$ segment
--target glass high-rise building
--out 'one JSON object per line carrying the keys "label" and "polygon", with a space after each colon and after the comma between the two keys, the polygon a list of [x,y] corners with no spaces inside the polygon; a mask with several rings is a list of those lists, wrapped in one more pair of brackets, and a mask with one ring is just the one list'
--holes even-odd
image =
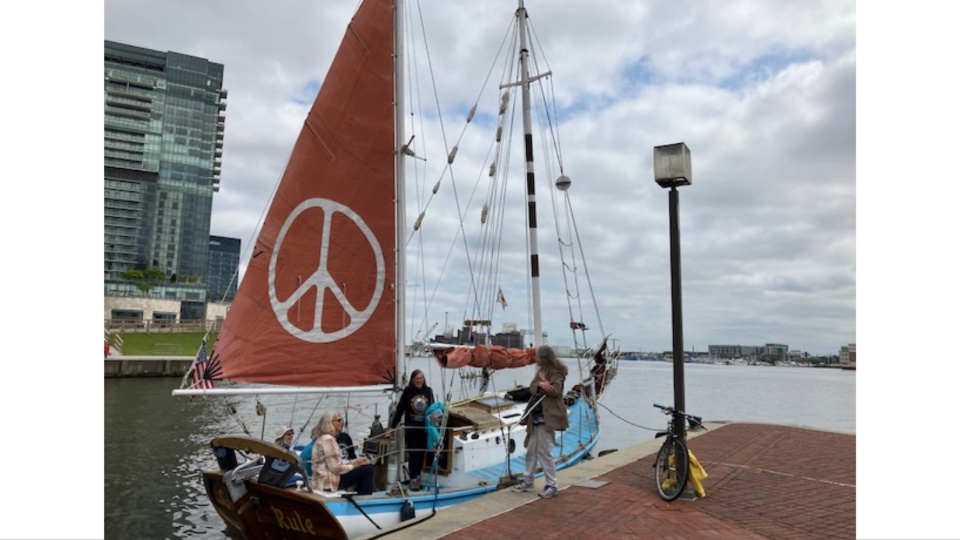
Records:
{"label": "glass high-rise building", "polygon": [[217,236],[209,236],[209,258],[206,285],[208,301],[232,301],[237,290],[241,242],[239,238],[233,238]]}
{"label": "glass high-rise building", "polygon": [[117,277],[126,270],[158,267],[169,277],[176,275],[179,281],[204,283],[206,279],[212,198],[219,189],[227,91],[222,88],[224,66],[198,57],[172,52],[162,52],[105,40],[104,122],[104,279]]}

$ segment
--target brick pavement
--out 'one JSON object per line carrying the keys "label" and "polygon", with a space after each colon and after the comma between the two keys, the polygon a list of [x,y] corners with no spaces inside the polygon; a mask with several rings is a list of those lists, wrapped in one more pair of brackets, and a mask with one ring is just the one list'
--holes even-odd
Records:
{"label": "brick pavement", "polygon": [[856,436],[785,426],[737,423],[719,426],[690,439],[689,446],[709,475],[703,482],[706,498],[665,503],[655,493],[652,464],[656,454],[650,454],[592,478],[605,484],[599,487],[584,487],[583,483],[563,486],[557,499],[541,500],[533,494],[512,494],[519,506],[454,531],[432,537],[450,540],[485,538],[529,538],[538,540],[556,538],[643,538],[655,540],[707,539],[752,540],[823,540],[856,538]]}

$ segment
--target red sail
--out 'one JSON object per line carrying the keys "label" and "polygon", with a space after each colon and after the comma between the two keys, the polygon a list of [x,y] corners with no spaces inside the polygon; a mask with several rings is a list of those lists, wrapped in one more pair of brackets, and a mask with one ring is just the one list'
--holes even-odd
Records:
{"label": "red sail", "polygon": [[397,354],[396,307],[396,184],[395,180],[393,7],[391,0],[369,0],[362,3],[350,25],[299,136],[256,243],[244,277],[215,346],[226,380],[304,386],[358,386],[388,382],[394,379]]}
{"label": "red sail", "polygon": [[501,346],[482,346],[478,345],[471,347],[452,347],[433,351],[435,358],[443,368],[475,367],[495,369],[504,369],[521,367],[536,363],[536,348],[530,348],[525,350],[508,348]]}

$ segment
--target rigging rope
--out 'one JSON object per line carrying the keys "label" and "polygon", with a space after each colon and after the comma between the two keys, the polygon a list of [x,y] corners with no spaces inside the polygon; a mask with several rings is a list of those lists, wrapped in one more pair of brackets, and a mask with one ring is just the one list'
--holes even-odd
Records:
{"label": "rigging rope", "polygon": [[598,402],[596,403],[605,409],[612,415],[623,422],[635,427],[646,430],[653,431],[661,431],[661,428],[652,428],[640,425],[632,422],[618,415],[611,409],[605,405]]}
{"label": "rigging rope", "polygon": [[[431,48],[427,40],[422,13],[410,16],[410,24],[418,15],[429,80],[422,83],[416,75],[409,77],[414,86],[409,93],[411,116],[417,113],[419,129],[423,129],[426,106],[420,88],[430,86],[433,92],[432,98],[442,135],[442,147],[449,159],[444,160],[431,193],[427,193],[419,161],[425,159],[411,151],[417,173],[417,203],[420,213],[417,223],[409,233],[405,244],[410,245],[416,234],[418,245],[417,281],[422,284],[422,315],[410,317],[411,333],[418,336],[430,326],[429,311],[440,294],[444,276],[453,264],[455,248],[460,243],[465,254],[468,293],[462,304],[462,321],[494,321],[500,292],[504,287],[500,272],[507,259],[503,256],[509,240],[504,230],[515,128],[519,117],[520,68],[519,55],[504,52],[516,48],[519,42],[519,23],[527,24],[531,38],[528,54],[533,75],[530,84],[543,158],[536,166],[545,170],[550,194],[571,332],[575,350],[588,349],[586,316],[590,301],[601,334],[605,333],[584,256],[569,194],[553,187],[553,180],[564,173],[563,153],[559,133],[559,116],[552,71],[529,15],[524,22],[512,17],[478,92],[455,139],[449,139],[440,105]],[[465,139],[481,99],[490,88],[499,64],[500,68],[500,112],[494,111],[497,131],[486,151],[486,158],[468,190],[457,182],[454,155]],[[439,187],[449,182],[450,208],[456,208],[458,220],[442,263],[435,269],[441,276],[428,288],[424,252],[424,237],[420,228],[427,211],[437,200]],[[470,325],[470,329],[490,340],[492,323]],[[414,69],[420,60],[418,49],[412,45],[412,33],[407,33],[411,52],[408,62]],[[476,235],[473,231],[474,208],[479,208],[482,221]],[[531,277],[527,275],[527,303],[532,303]],[[527,328],[533,328],[532,315],[527,312]],[[528,258],[531,250],[529,235],[526,239]],[[442,330],[445,334],[452,329],[448,322]],[[411,304],[421,310],[419,298]],[[424,142],[417,147],[426,151],[428,145]],[[409,146],[419,134],[412,133]],[[482,185],[489,176],[488,185]]]}
{"label": "rigging rope", "polygon": [[227,402],[226,406],[229,415],[234,418],[244,433],[248,436],[253,436],[249,429],[238,413],[236,402]]}

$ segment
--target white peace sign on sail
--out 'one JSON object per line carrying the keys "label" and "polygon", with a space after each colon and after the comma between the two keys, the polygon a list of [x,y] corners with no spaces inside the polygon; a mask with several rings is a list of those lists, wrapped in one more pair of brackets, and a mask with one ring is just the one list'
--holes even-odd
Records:
{"label": "white peace sign on sail", "polygon": [[[315,198],[303,201],[289,215],[278,234],[268,270],[268,288],[271,304],[281,326],[291,334],[304,340],[316,343],[328,343],[347,337],[365,324],[378,304],[384,288],[385,278],[385,263],[380,245],[372,231],[357,213],[345,205],[326,199]],[[353,306],[338,283],[328,274],[327,266],[332,219],[335,213],[342,214],[351,220],[363,234],[371,246],[376,259],[376,283],[374,292],[367,306],[361,310]],[[319,260],[317,270],[305,279],[289,297],[282,300],[276,296],[276,266],[281,247],[288,231],[300,214],[311,208],[322,208],[324,216]],[[330,333],[324,332],[322,323],[323,305],[326,289],[330,291],[351,320],[349,324]],[[312,287],[317,288],[313,327],[305,331],[290,322],[289,312]]]}

